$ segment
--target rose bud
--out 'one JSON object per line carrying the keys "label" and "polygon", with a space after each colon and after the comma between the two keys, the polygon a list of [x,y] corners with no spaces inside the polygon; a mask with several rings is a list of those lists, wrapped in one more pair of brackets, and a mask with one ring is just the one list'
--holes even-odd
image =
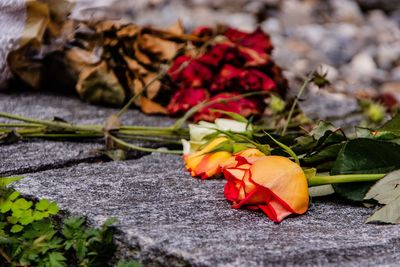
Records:
{"label": "rose bud", "polygon": [[223,173],[227,181],[224,192],[225,197],[229,200],[233,202],[233,208],[238,208],[245,206],[251,209],[261,209],[269,218],[275,222],[281,222],[283,219],[291,214],[302,214],[307,211],[309,200],[307,179],[301,167],[287,158],[280,156],[250,157],[237,156],[234,162],[227,166],[223,166]]}
{"label": "rose bud", "polygon": [[189,154],[182,156],[185,162],[186,168],[194,177],[198,176],[202,178],[202,179],[206,179],[221,173],[220,163],[221,164],[232,156],[231,152],[225,151],[216,151],[214,150],[221,146],[229,140],[224,137],[219,137],[213,140],[202,149],[194,153]]}

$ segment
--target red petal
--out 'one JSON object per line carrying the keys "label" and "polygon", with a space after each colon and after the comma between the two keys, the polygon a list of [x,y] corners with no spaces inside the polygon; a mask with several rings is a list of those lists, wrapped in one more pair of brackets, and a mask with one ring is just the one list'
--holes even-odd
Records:
{"label": "red petal", "polygon": [[175,93],[167,107],[169,114],[174,114],[186,112],[188,110],[192,107],[208,99],[209,95],[207,91],[205,89],[201,88],[190,88],[186,89],[182,88],[175,92]]}

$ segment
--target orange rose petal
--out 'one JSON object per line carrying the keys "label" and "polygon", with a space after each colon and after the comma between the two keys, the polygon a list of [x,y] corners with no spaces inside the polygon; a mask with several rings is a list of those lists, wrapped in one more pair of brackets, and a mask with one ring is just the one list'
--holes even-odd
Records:
{"label": "orange rose petal", "polygon": [[252,175],[251,180],[255,183],[272,191],[274,195],[278,197],[292,209],[294,213],[301,214],[305,213],[307,211],[309,198],[308,193],[308,184],[304,173],[300,166],[284,157],[278,156],[268,156],[261,158],[252,165],[251,170]]}
{"label": "orange rose petal", "polygon": [[239,156],[235,157],[236,164],[231,162],[230,167],[222,169],[227,182],[224,192],[225,197],[229,200],[233,202],[233,208],[239,208],[243,206],[252,209],[261,209],[269,218],[275,222],[280,222],[286,217],[293,213],[302,214],[308,209],[308,186],[306,178],[300,166],[286,158],[278,156],[267,156],[255,158]]}
{"label": "orange rose petal", "polygon": [[221,143],[228,139],[224,137],[220,137],[215,139],[199,151],[185,156],[183,158],[185,162],[186,169],[190,172],[192,176],[200,176],[203,180],[219,173],[220,173],[220,164],[231,157],[231,153],[224,151],[217,152],[213,152],[209,153],[211,151]]}
{"label": "orange rose petal", "polygon": [[219,152],[204,155],[204,156],[200,162],[195,168],[194,171],[196,175],[197,176],[201,176],[202,179],[205,179],[217,174],[220,173],[220,163],[230,158],[231,157],[231,153],[223,151]]}

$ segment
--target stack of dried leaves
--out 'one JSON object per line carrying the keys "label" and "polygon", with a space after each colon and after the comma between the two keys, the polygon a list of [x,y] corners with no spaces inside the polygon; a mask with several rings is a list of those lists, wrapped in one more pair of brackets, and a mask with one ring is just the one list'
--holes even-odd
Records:
{"label": "stack of dried leaves", "polygon": [[113,21],[104,21],[97,23],[79,23],[73,35],[68,40],[69,45],[65,50],[65,58],[70,70],[77,76],[76,89],[80,96],[91,103],[103,103],[117,105],[121,105],[134,95],[142,95],[137,98],[137,103],[145,113],[158,113],[167,114],[167,109],[163,106],[168,102],[171,89],[166,82],[162,82],[165,78],[165,71],[177,54],[187,46],[188,42],[193,39],[200,41],[201,39],[194,36],[184,34],[182,25],[178,23],[167,29],[161,30],[150,27],[140,27],[134,24],[123,24]]}
{"label": "stack of dried leaves", "polygon": [[35,8],[39,10],[32,19],[33,23],[31,28],[36,30],[27,34],[25,44],[9,55],[9,66],[18,79],[33,88],[50,88],[54,90],[74,90],[85,100],[92,103],[107,104],[120,106],[136,95],[136,104],[146,113],[180,115],[197,104],[206,100],[222,99],[214,105],[202,110],[194,116],[195,120],[211,120],[224,115],[214,110],[225,110],[247,116],[262,114],[264,107],[263,98],[247,98],[225,103],[223,99],[248,92],[273,90],[282,95],[286,92],[287,82],[283,77],[280,69],[271,59],[272,44],[268,35],[259,29],[251,33],[244,33],[232,28],[220,27],[211,28],[200,27],[191,34],[185,34],[182,26],[179,22],[166,29],[139,26],[131,23],[123,23],[119,21],[77,21],[67,20],[64,13],[33,1]]}

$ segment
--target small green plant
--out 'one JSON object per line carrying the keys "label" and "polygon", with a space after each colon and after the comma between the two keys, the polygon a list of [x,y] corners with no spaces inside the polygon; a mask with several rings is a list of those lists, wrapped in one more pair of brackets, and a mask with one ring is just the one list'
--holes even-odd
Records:
{"label": "small green plant", "polygon": [[[76,266],[82,267],[111,266],[111,260],[115,251],[115,246],[113,242],[113,224],[116,219],[108,219],[99,229],[88,227],[84,218],[80,217],[73,217],[62,220],[57,216],[59,209],[56,203],[45,199],[34,201],[26,199],[19,192],[7,187],[11,182],[21,179],[18,177],[0,178],[0,266],[28,266],[51,267]],[[141,266],[136,262],[120,262],[116,266],[125,267],[134,267]]]}

